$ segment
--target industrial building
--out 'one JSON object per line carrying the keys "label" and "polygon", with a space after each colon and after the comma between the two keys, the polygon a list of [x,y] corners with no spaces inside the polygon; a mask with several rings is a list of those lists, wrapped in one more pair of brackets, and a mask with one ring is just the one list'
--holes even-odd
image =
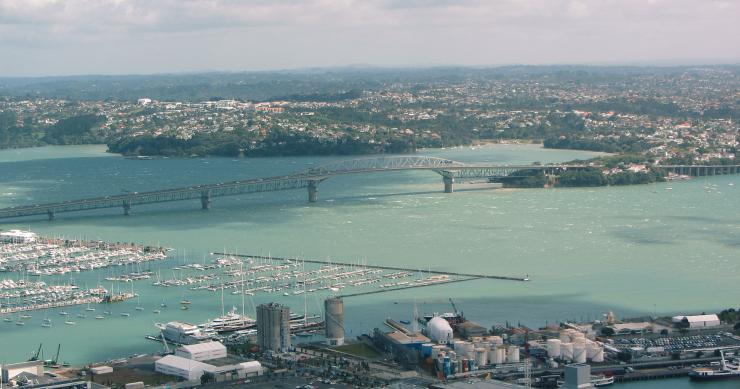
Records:
{"label": "industrial building", "polygon": [[221,358],[225,358],[227,355],[227,349],[222,343],[214,341],[202,343],[182,346],[176,349],[175,355],[185,358],[197,361],[203,361]]}
{"label": "industrial building", "polygon": [[59,378],[45,374],[44,369],[43,361],[30,361],[21,363],[5,364],[0,367],[1,373],[1,382],[0,387],[9,388],[38,389],[103,389],[107,387],[89,381],[77,379]]}
{"label": "industrial building", "polygon": [[716,327],[720,325],[720,321],[719,317],[715,314],[711,314],[707,315],[703,315],[681,316],[673,316],[672,321],[675,325],[684,321],[684,320],[688,321],[690,329],[698,329],[705,328]]}
{"label": "industrial building", "polygon": [[339,346],[344,344],[344,312],[343,301],[341,297],[330,297],[325,300],[324,309],[325,307],[325,333],[327,344],[330,346]]}
{"label": "industrial building", "polygon": [[30,373],[37,376],[42,376],[44,373],[44,367],[42,361],[30,361],[28,362],[17,363],[11,364],[6,364],[2,365],[2,383],[8,383],[18,375],[22,373]]}
{"label": "industrial building", "polygon": [[290,311],[288,307],[277,303],[270,303],[268,304],[262,304],[257,307],[257,326],[259,345],[261,350],[265,351],[269,350],[275,352],[287,352],[291,347],[290,318]]}
{"label": "industrial building", "polygon": [[189,381],[195,381],[200,380],[204,376],[208,379],[215,382],[222,382],[263,374],[263,369],[260,363],[256,361],[252,361],[233,363],[229,360],[212,360],[208,363],[193,360],[174,355],[168,355],[156,361],[155,362],[155,371],[165,374],[180,377]]}

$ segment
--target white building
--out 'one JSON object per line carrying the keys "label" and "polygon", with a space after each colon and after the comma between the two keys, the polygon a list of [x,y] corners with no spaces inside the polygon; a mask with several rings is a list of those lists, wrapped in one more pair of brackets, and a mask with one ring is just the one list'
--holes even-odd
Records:
{"label": "white building", "polygon": [[227,349],[222,343],[214,341],[182,346],[176,350],[175,355],[185,358],[197,361],[204,361],[213,359],[224,358],[227,356]]}
{"label": "white building", "polygon": [[198,380],[202,377],[203,373],[214,366],[205,363],[173,355],[167,355],[156,361],[155,362],[155,371],[165,374],[183,378],[189,381]]}
{"label": "white building", "polygon": [[689,328],[694,329],[704,328],[715,327],[720,325],[720,321],[719,317],[715,314],[710,314],[708,315],[703,315],[681,316],[675,316],[671,319],[673,323],[679,323],[686,319],[689,323]]}
{"label": "white building", "polygon": [[7,383],[14,378],[20,374],[25,373],[29,373],[34,375],[40,377],[44,375],[44,370],[43,361],[29,361],[31,362],[14,363],[1,365],[1,371],[2,373],[0,381]]}
{"label": "white building", "polygon": [[165,374],[180,377],[190,381],[198,381],[204,374],[208,374],[216,382],[221,382],[244,378],[250,376],[260,375],[264,372],[260,363],[256,361],[251,361],[228,365],[216,366],[206,363],[173,355],[169,355],[160,359],[155,362],[155,371]]}

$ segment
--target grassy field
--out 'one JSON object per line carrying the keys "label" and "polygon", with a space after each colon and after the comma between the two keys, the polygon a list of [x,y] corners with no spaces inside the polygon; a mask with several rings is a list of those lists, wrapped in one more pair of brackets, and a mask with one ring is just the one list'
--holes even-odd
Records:
{"label": "grassy field", "polygon": [[333,348],[334,350],[345,353],[355,356],[363,358],[372,359],[377,358],[381,356],[381,354],[373,348],[364,343],[354,343]]}

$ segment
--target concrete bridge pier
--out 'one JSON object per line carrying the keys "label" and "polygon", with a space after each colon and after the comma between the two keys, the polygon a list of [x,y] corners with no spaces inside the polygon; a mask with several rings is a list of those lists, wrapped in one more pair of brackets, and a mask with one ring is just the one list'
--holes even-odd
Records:
{"label": "concrete bridge pier", "polygon": [[50,210],[47,210],[48,219],[49,221],[53,221],[55,218],[55,211],[52,209],[48,209]]}
{"label": "concrete bridge pier", "polygon": [[454,189],[454,177],[444,175],[443,177],[444,189],[444,193],[453,193]]}
{"label": "concrete bridge pier", "polygon": [[130,201],[126,200],[124,200],[123,203],[123,211],[125,216],[126,216],[130,215],[131,205]]}
{"label": "concrete bridge pier", "polygon": [[209,210],[211,206],[211,192],[209,191],[205,191],[201,193],[201,201],[202,209],[205,210]]}
{"label": "concrete bridge pier", "polygon": [[319,181],[315,180],[310,180],[308,184],[307,191],[308,189],[308,201],[309,203],[313,203],[317,202],[318,198],[318,187]]}

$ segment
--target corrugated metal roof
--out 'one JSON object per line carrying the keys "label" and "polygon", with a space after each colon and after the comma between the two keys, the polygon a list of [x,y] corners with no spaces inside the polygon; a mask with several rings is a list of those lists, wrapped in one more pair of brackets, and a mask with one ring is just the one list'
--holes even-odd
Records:
{"label": "corrugated metal roof", "polygon": [[191,353],[196,353],[212,351],[219,351],[227,349],[222,343],[214,341],[209,342],[195,344],[181,346],[181,348]]}
{"label": "corrugated metal roof", "polygon": [[154,363],[157,364],[161,364],[172,367],[180,369],[187,370],[200,369],[205,370],[214,366],[205,363],[173,355],[168,355],[161,358]]}

